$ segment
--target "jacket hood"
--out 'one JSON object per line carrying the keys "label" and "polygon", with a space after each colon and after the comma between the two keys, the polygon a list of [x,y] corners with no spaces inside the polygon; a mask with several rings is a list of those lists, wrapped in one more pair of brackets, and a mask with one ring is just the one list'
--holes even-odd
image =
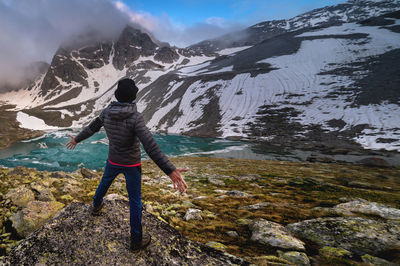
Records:
{"label": "jacket hood", "polygon": [[107,110],[107,114],[111,119],[120,120],[124,120],[128,118],[138,111],[135,103],[127,103],[113,102],[108,106]]}

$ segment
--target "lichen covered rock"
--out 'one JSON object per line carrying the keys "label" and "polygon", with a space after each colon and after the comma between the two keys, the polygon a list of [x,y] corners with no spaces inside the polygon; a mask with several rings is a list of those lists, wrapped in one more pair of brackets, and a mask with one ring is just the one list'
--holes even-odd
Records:
{"label": "lichen covered rock", "polygon": [[400,210],[398,209],[392,208],[385,205],[374,202],[371,202],[363,200],[355,200],[357,201],[352,201],[344,203],[339,204],[334,207],[335,212],[344,215],[355,215],[359,214],[376,215],[386,219],[396,219],[400,220]]}
{"label": "lichen covered rock", "polygon": [[25,207],[27,204],[35,199],[35,197],[34,193],[23,185],[21,185],[16,188],[9,190],[5,197],[7,199],[11,200],[12,203],[20,207]]}
{"label": "lichen covered rock", "polygon": [[290,251],[288,252],[282,253],[281,252],[280,257],[296,265],[301,266],[309,266],[310,264],[310,260],[307,255],[303,252],[294,251]]}
{"label": "lichen covered rock", "polygon": [[32,183],[31,186],[32,190],[37,193],[36,198],[37,200],[42,201],[55,201],[55,199],[50,189],[40,184],[36,183]]}
{"label": "lichen covered rock", "polygon": [[361,258],[364,263],[367,263],[367,265],[382,266],[395,266],[396,264],[390,262],[384,259],[372,256],[368,254],[366,254],[361,257]]}
{"label": "lichen covered rock", "polygon": [[326,246],[319,250],[319,254],[326,257],[349,257],[352,255],[351,252],[345,249]]}
{"label": "lichen covered rock", "polygon": [[51,218],[61,210],[64,206],[64,204],[55,201],[51,202],[32,201],[27,204],[27,206],[20,211],[11,216],[10,219],[13,227],[21,237],[26,237],[30,233],[37,229]]}
{"label": "lichen covered rock", "polygon": [[249,227],[252,232],[251,240],[259,242],[259,243],[274,247],[283,249],[298,250],[305,250],[304,243],[300,240],[291,235],[291,233],[283,226],[274,222],[269,221],[262,219],[258,219],[249,224]]}
{"label": "lichen covered rock", "polygon": [[321,218],[313,219],[287,225],[289,230],[297,235],[302,239],[311,241],[321,246],[327,246],[341,248],[348,250],[355,254],[359,255],[370,254],[375,255],[394,246],[400,246],[400,221],[379,221],[355,217],[337,217],[333,218]]}
{"label": "lichen covered rock", "polygon": [[0,260],[0,264],[15,265],[135,265],[250,265],[244,260],[233,256],[203,244],[192,241],[181,235],[178,231],[151,214],[144,212],[142,220],[144,231],[148,232],[152,238],[150,245],[145,249],[134,253],[129,250],[130,239],[129,234],[129,203],[125,199],[111,198],[105,198],[105,211],[99,216],[90,215],[91,205],[78,202],[73,202],[59,213],[55,218],[51,220],[34,233],[30,235],[11,251],[7,257]]}
{"label": "lichen covered rock", "polygon": [[202,220],[201,212],[202,212],[201,210],[192,208],[189,208],[186,213],[184,217],[184,218],[186,221],[193,220]]}

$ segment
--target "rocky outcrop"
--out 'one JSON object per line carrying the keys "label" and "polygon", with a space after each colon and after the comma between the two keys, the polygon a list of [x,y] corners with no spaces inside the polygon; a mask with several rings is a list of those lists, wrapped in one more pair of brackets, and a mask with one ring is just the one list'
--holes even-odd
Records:
{"label": "rocky outcrop", "polygon": [[127,200],[111,195],[105,199],[105,207],[99,216],[90,215],[90,205],[78,202],[73,202],[48,223],[22,241],[15,249],[11,250],[10,254],[0,262],[7,265],[53,265],[57,264],[68,265],[188,265],[248,265],[248,262],[208,246],[194,242],[181,235],[178,231],[156,217],[146,212],[143,213],[143,227],[152,237],[152,242],[146,249],[134,253],[129,250],[129,204]]}
{"label": "rocky outcrop", "polygon": [[169,47],[163,47],[159,49],[154,57],[155,60],[160,61],[164,63],[172,63],[177,60],[179,59],[179,55],[177,54],[175,50],[174,50]]}
{"label": "rocky outcrop", "polygon": [[345,249],[355,254],[360,255],[368,254],[375,255],[394,247],[400,247],[400,221],[379,221],[355,217],[337,217],[333,218],[320,218],[302,221],[297,223],[290,224],[286,227],[303,240],[310,241],[320,246],[327,246]]}
{"label": "rocky outcrop", "polygon": [[124,29],[115,45],[115,54],[113,60],[113,64],[115,68],[121,70],[125,67],[129,67],[132,62],[138,59],[141,55],[146,56],[153,55],[157,46],[151,39],[148,34],[144,33],[137,29],[133,28],[130,26],[126,26]]}

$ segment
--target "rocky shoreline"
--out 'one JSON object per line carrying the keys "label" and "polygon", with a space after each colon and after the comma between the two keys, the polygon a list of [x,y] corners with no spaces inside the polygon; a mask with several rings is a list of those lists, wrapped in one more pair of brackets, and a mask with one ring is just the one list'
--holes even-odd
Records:
{"label": "rocky shoreline", "polygon": [[40,136],[45,133],[42,131],[34,131],[19,127],[19,123],[16,120],[16,112],[7,110],[16,107],[12,105],[3,105],[0,101],[0,124],[2,125],[0,128],[0,150],[6,148],[10,146],[17,141],[35,138]]}
{"label": "rocky shoreline", "polygon": [[[187,193],[181,194],[174,191],[168,178],[162,174],[152,162],[143,162],[143,197],[145,212],[164,222],[192,241],[199,242],[257,265],[279,265],[339,264],[356,265],[364,263],[399,263],[400,255],[400,168],[375,167],[351,164],[267,161],[185,157],[171,159],[176,165],[192,169],[185,177],[190,187]],[[2,261],[9,261],[28,239],[35,238],[45,224],[65,206],[69,209],[72,202],[84,208],[79,202],[90,203],[101,174],[84,168],[72,173],[39,171],[22,167],[11,169],[0,169],[0,218],[2,222],[0,240],[0,256],[5,256]],[[124,179],[121,175],[114,182],[109,192],[127,197]],[[89,232],[100,228],[88,228]],[[150,234],[159,234],[150,229]],[[119,239],[125,246],[124,239]]]}

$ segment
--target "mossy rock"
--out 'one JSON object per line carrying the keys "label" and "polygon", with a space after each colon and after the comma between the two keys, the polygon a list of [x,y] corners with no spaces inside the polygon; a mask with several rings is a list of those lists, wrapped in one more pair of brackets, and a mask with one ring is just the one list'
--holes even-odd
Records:
{"label": "mossy rock", "polygon": [[320,218],[308,220],[288,225],[287,228],[302,239],[313,242],[320,246],[327,246],[345,249],[357,255],[371,254],[376,255],[400,243],[400,221],[380,221],[361,218],[347,217],[336,217],[332,218]]}
{"label": "mossy rock", "polygon": [[22,185],[18,187],[10,190],[9,190],[7,194],[6,195],[6,199],[9,199],[15,205],[20,206],[18,207],[23,207],[27,206],[27,204],[35,199],[35,196],[33,192],[29,189]]}
{"label": "mossy rock", "polygon": [[347,250],[342,248],[338,248],[327,246],[325,246],[319,250],[319,255],[327,257],[351,257],[352,255],[352,253],[351,252]]}
{"label": "mossy rock", "polygon": [[26,237],[29,233],[33,232],[59,212],[64,206],[64,204],[54,201],[52,202],[30,201],[25,208],[11,216],[10,220],[12,223],[13,228],[17,231],[18,235],[22,237]]}

